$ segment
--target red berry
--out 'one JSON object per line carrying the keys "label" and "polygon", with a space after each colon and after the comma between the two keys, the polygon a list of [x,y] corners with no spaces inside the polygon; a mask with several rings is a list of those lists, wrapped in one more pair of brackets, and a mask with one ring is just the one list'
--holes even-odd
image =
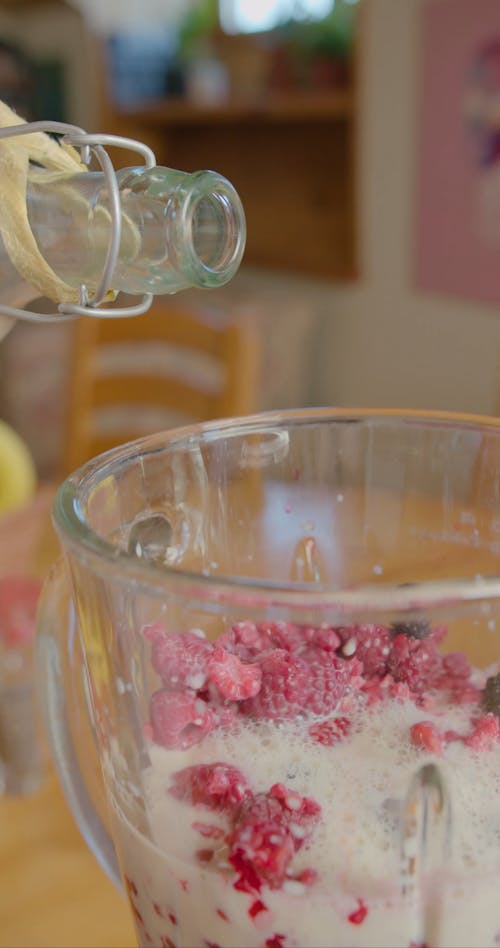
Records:
{"label": "red berry", "polygon": [[254,900],[248,910],[248,913],[251,918],[255,918],[260,913],[268,911],[267,906],[259,899]]}
{"label": "red berry", "polygon": [[292,655],[283,649],[275,649],[263,653],[260,662],[262,677],[260,691],[256,696],[245,701],[242,705],[242,710],[246,713],[258,718],[290,719],[304,712],[308,691],[309,667],[300,657]]}
{"label": "red berry", "polygon": [[169,749],[186,749],[200,742],[216,726],[216,718],[213,712],[204,701],[193,693],[188,693],[164,690],[160,690],[152,695],[150,703],[151,722],[153,730],[153,738],[155,742]]}
{"label": "red berry", "polygon": [[348,916],[348,920],[351,924],[355,925],[359,925],[363,923],[368,913],[368,909],[362,899],[358,899],[358,908]]}
{"label": "red berry", "polygon": [[238,701],[254,697],[258,694],[261,685],[262,671],[258,664],[244,664],[236,655],[232,655],[220,646],[216,646],[207,663],[210,680],[216,685],[223,698],[233,701]]}
{"label": "red berry", "polygon": [[410,729],[410,736],[411,742],[415,747],[423,749],[440,756],[443,752],[443,742],[441,734],[433,723],[428,721],[422,721],[413,725]]}
{"label": "red berry", "polygon": [[333,712],[337,707],[339,702],[344,695],[353,671],[358,668],[355,664],[339,657],[334,653],[317,651],[312,660],[307,656],[307,661],[309,668],[308,690],[304,708],[305,711],[321,716]]}
{"label": "red berry", "polygon": [[197,806],[204,806],[211,810],[231,813],[251,794],[245,777],[242,772],[235,767],[222,763],[192,766],[176,772],[172,778],[173,782],[168,792],[176,798]]}
{"label": "red berry", "polygon": [[154,625],[144,630],[144,635],[152,641],[151,660],[154,669],[162,679],[164,685],[169,688],[179,690],[188,689],[199,691],[204,687],[208,679],[207,660],[212,650],[212,645],[200,636],[193,632],[177,633],[168,633],[162,626]]}
{"label": "red berry", "polygon": [[386,674],[389,656],[392,644],[392,635],[386,627],[372,624],[350,627],[342,627],[337,630],[341,640],[340,654],[346,658],[355,656],[362,664],[363,675],[367,678],[382,677]]}
{"label": "red berry", "polygon": [[230,849],[229,860],[240,875],[234,887],[248,891],[259,891],[263,881],[272,889],[280,888],[287,876],[294,855],[308,839],[320,813],[320,807],[314,800],[304,797],[280,784],[275,784],[267,794],[258,794],[244,802],[238,813],[232,832],[228,835],[228,844]]}
{"label": "red berry", "polygon": [[460,652],[455,652],[453,653],[449,653],[443,656],[443,669],[451,678],[468,679],[471,673],[471,666],[466,656]]}
{"label": "red berry", "polygon": [[496,714],[490,713],[481,715],[474,723],[473,731],[464,739],[464,743],[476,751],[480,751],[489,750],[498,740],[500,736],[500,720]]}
{"label": "red berry", "polygon": [[294,844],[290,831],[274,821],[258,822],[247,820],[237,825],[230,838],[231,848],[229,860],[236,870],[241,874],[243,866],[245,882],[249,880],[248,870],[252,870],[259,882],[258,892],[263,882],[267,883],[271,889],[279,889],[284,881],[295,852]]}
{"label": "red berry", "polygon": [[422,640],[414,639],[401,634],[394,638],[391,651],[388,660],[388,671],[396,681],[405,682],[414,694],[421,694],[425,688],[434,686],[435,682],[442,670],[442,659],[433,640],[429,638]]}
{"label": "red berry", "polygon": [[274,934],[271,938],[267,939],[265,943],[265,948],[284,948],[284,944],[286,936],[278,934]]}
{"label": "red berry", "polygon": [[351,727],[351,723],[347,717],[337,717],[311,726],[308,732],[315,742],[327,746],[333,746],[343,740],[350,733]]}

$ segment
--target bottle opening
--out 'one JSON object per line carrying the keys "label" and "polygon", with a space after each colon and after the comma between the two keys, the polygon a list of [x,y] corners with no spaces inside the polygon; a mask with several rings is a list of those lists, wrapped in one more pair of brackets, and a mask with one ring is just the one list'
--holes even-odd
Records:
{"label": "bottle opening", "polygon": [[245,244],[245,217],[239,197],[230,183],[210,172],[201,172],[197,192],[191,199],[189,210],[189,221],[192,264],[198,272],[198,280],[203,285],[218,285],[231,279],[240,264]]}
{"label": "bottle opening", "polygon": [[224,268],[233,257],[237,247],[238,235],[234,226],[234,216],[224,195],[214,194],[199,198],[193,210],[192,227],[192,243],[195,254],[204,266],[212,270],[218,270]]}

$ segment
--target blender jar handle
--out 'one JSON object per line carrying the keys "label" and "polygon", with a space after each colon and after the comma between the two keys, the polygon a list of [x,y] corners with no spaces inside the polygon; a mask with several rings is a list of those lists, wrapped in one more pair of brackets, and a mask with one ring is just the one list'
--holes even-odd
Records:
{"label": "blender jar handle", "polygon": [[[121,888],[120,874],[115,848],[99,811],[105,812],[106,808],[102,778],[89,711],[86,687],[86,670],[81,653],[78,625],[70,593],[63,560],[53,566],[44,586],[39,606],[37,621],[37,663],[38,687],[44,723],[57,773],[72,814],[87,845],[104,870],[117,887]],[[89,778],[89,758],[94,766],[93,778]],[[85,754],[77,753],[83,742],[85,746]],[[85,761],[85,776],[82,765]]]}

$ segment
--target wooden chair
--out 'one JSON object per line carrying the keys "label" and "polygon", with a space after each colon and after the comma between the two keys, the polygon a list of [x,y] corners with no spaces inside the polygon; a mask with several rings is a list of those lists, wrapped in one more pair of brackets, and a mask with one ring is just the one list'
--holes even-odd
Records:
{"label": "wooden chair", "polygon": [[182,424],[244,414],[255,410],[258,369],[258,346],[255,334],[247,325],[235,323],[209,310],[184,309],[181,302],[156,302],[148,313],[140,317],[112,319],[81,319],[75,326],[64,463],[64,475],[90,458],[116,445],[149,433]]}

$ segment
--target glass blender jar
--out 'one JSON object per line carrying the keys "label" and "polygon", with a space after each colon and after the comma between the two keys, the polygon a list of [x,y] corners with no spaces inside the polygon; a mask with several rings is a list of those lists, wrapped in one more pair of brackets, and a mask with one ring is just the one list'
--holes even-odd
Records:
{"label": "glass blender jar", "polygon": [[65,556],[47,585],[39,617],[38,660],[45,719],[60,779],[83,835],[108,874],[127,891],[140,945],[332,948],[488,948],[499,944],[498,874],[500,866],[500,498],[496,473],[500,451],[500,423],[472,416],[388,411],[319,410],[275,413],[170,431],[115,449],[76,472],[60,488],[53,513]]}

